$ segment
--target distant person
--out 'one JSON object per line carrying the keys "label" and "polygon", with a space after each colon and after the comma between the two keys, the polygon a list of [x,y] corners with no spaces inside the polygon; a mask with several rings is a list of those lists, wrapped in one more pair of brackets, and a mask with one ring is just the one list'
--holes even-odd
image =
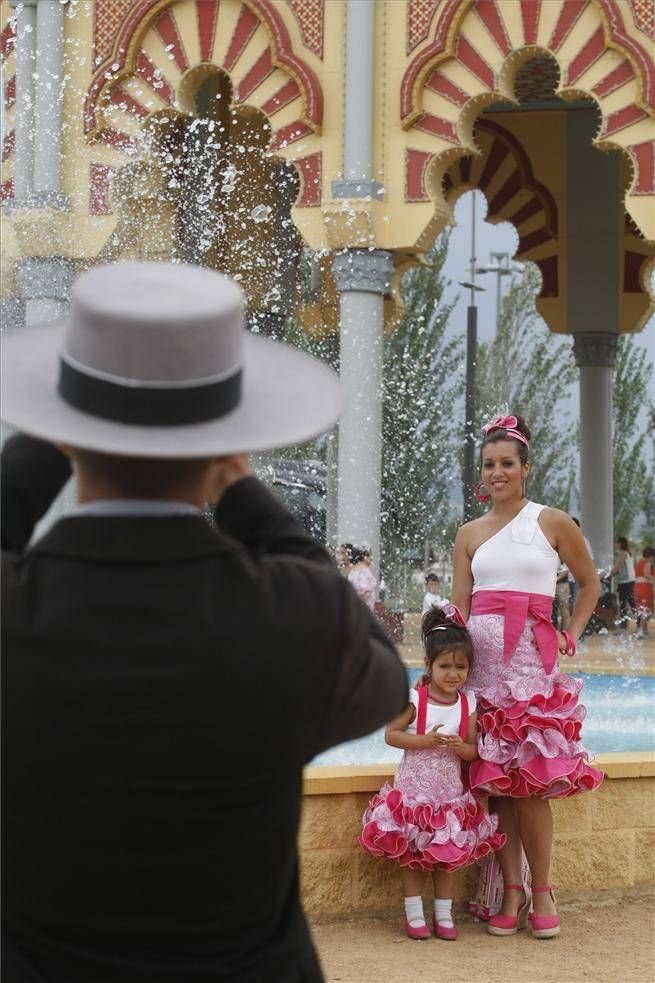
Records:
{"label": "distant person", "polygon": [[571,603],[571,585],[570,574],[566,565],[561,565],[557,575],[556,586],[556,594],[553,617],[553,623],[558,630],[566,630],[570,621]]}
{"label": "distant person", "polygon": [[617,588],[620,616],[620,629],[627,630],[629,613],[634,613],[635,607],[634,589],[635,585],[635,568],[633,558],[629,548],[628,538],[622,536],[618,536],[615,543],[616,559],[610,573],[617,576]]}
{"label": "distant person", "polygon": [[354,548],[353,544],[347,542],[342,544],[337,548],[336,557],[337,566],[343,576],[347,578],[351,568],[352,562],[352,556]]}
{"label": "distant person", "polygon": [[440,581],[438,575],[434,573],[428,573],[425,579],[425,585],[426,591],[423,599],[421,615],[425,615],[433,606],[441,606],[446,603],[446,599],[441,597],[439,592],[440,586]]}
{"label": "distant person", "polygon": [[637,615],[637,622],[636,637],[645,638],[649,636],[648,625],[654,609],[653,601],[655,578],[655,570],[653,564],[653,559],[655,552],[652,547],[646,546],[642,552],[642,557],[635,565],[635,577],[634,598]]}
{"label": "distant person", "polygon": [[[406,672],[383,629],[284,505],[253,474],[244,452],[304,440],[332,424],[338,407],[338,385],[329,369],[292,348],[244,331],[244,297],[236,284],[217,272],[182,264],[127,262],[89,270],[76,281],[67,322],[22,330],[2,337],[2,413],[9,424],[40,437],[13,436],[3,448],[3,807],[4,983],[202,983],[320,983],[322,975],[299,900],[297,847],[302,769],[318,752],[378,728],[407,704]],[[77,474],[78,507],[30,547],[32,530],[70,474],[69,458]],[[215,503],[215,529],[201,515],[207,501]]]}
{"label": "distant person", "polygon": [[[570,590],[570,603],[571,609],[575,604],[575,603],[579,589],[577,582],[569,571],[568,579]],[[583,538],[589,554],[592,559],[594,559],[593,551],[589,540],[583,533]],[[573,522],[581,529],[580,520],[576,517],[572,517]],[[568,626],[564,625],[562,626],[565,628]]]}
{"label": "distant person", "polygon": [[348,575],[348,580],[368,607],[373,610],[378,597],[378,581],[371,569],[372,556],[368,548],[353,547],[351,555],[351,565]]}
{"label": "distant person", "polygon": [[432,607],[422,619],[422,638],[425,650],[426,675],[418,686],[410,691],[410,701],[405,711],[389,723],[384,734],[387,745],[404,750],[392,787],[387,782],[371,800],[363,818],[360,846],[371,855],[399,862],[405,909],[405,932],[411,939],[427,939],[431,934],[425,920],[421,895],[425,871],[431,873],[434,889],[434,913],[431,919],[436,937],[454,941],[458,933],[452,917],[454,871],[477,861],[484,855],[503,846],[505,838],[497,833],[498,817],[490,817],[466,789],[462,777],[462,765],[477,758],[477,719],[475,695],[465,685],[473,656],[471,640],[462,617],[452,603],[443,608]]}

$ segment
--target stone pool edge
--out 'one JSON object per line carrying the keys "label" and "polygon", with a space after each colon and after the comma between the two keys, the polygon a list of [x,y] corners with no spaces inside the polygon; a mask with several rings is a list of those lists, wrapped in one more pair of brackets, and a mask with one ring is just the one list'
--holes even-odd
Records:
{"label": "stone pool edge", "polygon": [[[552,801],[555,824],[553,882],[559,886],[561,899],[624,896],[653,884],[655,877],[655,751],[606,753],[595,756],[594,764],[605,772],[606,780],[597,791]],[[395,763],[373,765],[307,766],[303,776],[302,816],[298,839],[303,904],[309,915],[349,915],[395,911],[399,902],[399,881],[395,865],[369,857],[358,847],[357,838],[361,829],[361,817],[371,794],[395,774]],[[456,898],[461,906],[475,891],[476,868],[470,868],[458,875]]]}
{"label": "stone pool edge", "polygon": [[[308,766],[304,769],[302,790],[303,795],[336,794],[377,790],[384,781],[395,775],[397,765],[392,762],[373,765],[318,766]],[[600,768],[609,779],[618,779],[655,777],[655,750],[642,752],[615,752],[596,755],[593,760],[594,766]]]}

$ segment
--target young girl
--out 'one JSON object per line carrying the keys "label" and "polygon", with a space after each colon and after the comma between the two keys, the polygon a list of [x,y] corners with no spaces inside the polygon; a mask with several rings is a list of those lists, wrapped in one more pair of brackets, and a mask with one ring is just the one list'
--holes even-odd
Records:
{"label": "young girl", "polygon": [[489,816],[465,788],[461,764],[477,758],[475,698],[470,691],[462,689],[470,670],[473,646],[461,614],[455,606],[447,602],[442,608],[433,607],[423,616],[422,627],[427,673],[419,687],[410,690],[410,702],[405,712],[386,727],[385,742],[404,751],[392,788],[387,784],[373,797],[365,813],[360,844],[371,855],[398,861],[405,898],[405,933],[412,939],[425,939],[431,935],[424,918],[421,893],[424,870],[432,873],[435,895],[434,930],[438,938],[453,940],[458,936],[452,917],[453,871],[503,846],[505,837],[497,832],[497,817]]}

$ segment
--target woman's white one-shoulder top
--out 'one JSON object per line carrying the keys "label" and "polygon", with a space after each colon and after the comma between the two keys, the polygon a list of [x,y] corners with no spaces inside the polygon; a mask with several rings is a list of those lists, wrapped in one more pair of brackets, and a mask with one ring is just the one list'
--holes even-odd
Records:
{"label": "woman's white one-shoulder top", "polygon": [[474,580],[473,593],[480,591],[517,591],[551,596],[555,594],[556,579],[560,558],[545,536],[538,522],[538,517],[545,506],[529,501],[513,520],[482,544],[475,552],[471,565]]}

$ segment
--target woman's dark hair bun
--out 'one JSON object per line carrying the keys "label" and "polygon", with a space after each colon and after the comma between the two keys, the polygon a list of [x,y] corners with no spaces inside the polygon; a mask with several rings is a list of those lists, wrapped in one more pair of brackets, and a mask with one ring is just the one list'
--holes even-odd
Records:
{"label": "woman's dark hair bun", "polygon": [[531,433],[529,428],[525,420],[522,416],[515,414],[517,421],[517,425],[516,429],[529,441],[531,440]]}

